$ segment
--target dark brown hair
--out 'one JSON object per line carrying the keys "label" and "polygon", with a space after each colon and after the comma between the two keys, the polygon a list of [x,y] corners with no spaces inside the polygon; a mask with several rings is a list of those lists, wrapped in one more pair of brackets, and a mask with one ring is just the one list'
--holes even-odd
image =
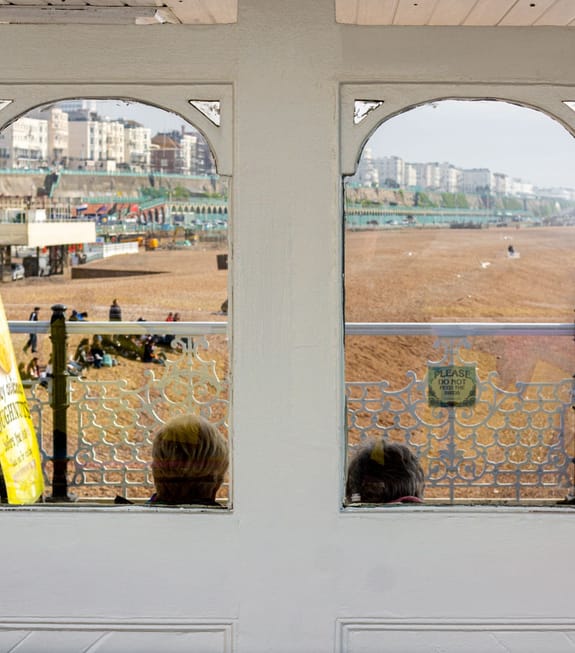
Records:
{"label": "dark brown hair", "polygon": [[405,444],[390,442],[382,438],[360,446],[354,455],[349,465],[346,488],[346,503],[388,503],[406,497],[413,497],[422,498],[424,489],[424,472],[416,456]]}

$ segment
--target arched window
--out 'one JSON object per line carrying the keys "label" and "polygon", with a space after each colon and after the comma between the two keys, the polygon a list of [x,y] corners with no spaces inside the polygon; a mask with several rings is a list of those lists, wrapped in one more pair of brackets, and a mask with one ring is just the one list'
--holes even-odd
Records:
{"label": "arched window", "polygon": [[[425,477],[425,499],[429,502],[529,503],[561,501],[572,494],[575,446],[572,402],[575,349],[570,336],[573,307],[571,287],[573,250],[575,243],[575,143],[570,133],[556,120],[532,108],[501,101],[439,100],[392,113],[377,129],[377,114],[387,110],[383,101],[356,101],[355,122],[358,126],[368,115],[372,129],[353,174],[345,178],[345,278],[346,370],[348,461],[360,457],[352,464],[344,502],[349,505],[387,501],[382,479],[395,454],[384,447],[397,442],[417,456]],[[357,469],[368,470],[362,499]],[[411,495],[415,485],[399,485],[401,495]],[[568,115],[564,102],[559,109]]]}
{"label": "arched window", "polygon": [[[66,500],[72,493],[80,503],[147,502],[152,495],[157,505],[175,503],[230,507],[228,421],[227,273],[216,263],[227,254],[226,236],[214,246],[190,205],[191,198],[227,203],[227,178],[216,175],[216,162],[204,133],[179,115],[131,100],[75,99],[41,105],[7,125],[0,134],[0,243],[2,254],[2,296],[9,321],[27,321],[35,303],[40,307],[33,320],[46,323],[43,329],[35,323],[13,334],[14,350],[42,453],[47,499]],[[64,443],[54,444],[50,400],[54,395],[67,405]],[[200,435],[211,441],[211,460],[195,460],[193,450]],[[183,451],[191,460],[182,460],[179,481],[172,480],[174,460]],[[63,323],[66,334],[59,339],[49,327],[50,320]],[[167,428],[169,432],[162,452],[155,444]],[[183,414],[193,415],[189,423],[170,425]],[[174,437],[184,442],[183,449],[169,450]]]}

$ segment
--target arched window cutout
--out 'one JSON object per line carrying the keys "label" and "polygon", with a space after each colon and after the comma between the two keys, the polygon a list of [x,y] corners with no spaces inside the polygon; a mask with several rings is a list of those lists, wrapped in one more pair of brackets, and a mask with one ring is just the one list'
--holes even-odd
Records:
{"label": "arched window cutout", "polygon": [[[347,461],[351,461],[362,446],[371,446],[353,469],[344,496],[344,506],[384,503],[394,498],[383,494],[374,500],[380,472],[396,454],[380,445],[391,441],[407,446],[418,458],[425,475],[425,503],[506,503],[520,505],[573,501],[575,443],[571,435],[575,427],[572,400],[575,347],[572,341],[573,296],[571,291],[575,242],[575,139],[559,121],[529,106],[494,100],[434,100],[402,111],[394,94],[382,95],[394,102],[393,115],[371,132],[354,175],[345,178],[345,322]],[[365,460],[370,471],[363,495],[356,473]],[[421,482],[401,486],[403,497],[420,493]],[[565,125],[568,120],[559,105],[555,111]],[[346,130],[353,130],[348,109]]]}
{"label": "arched window cutout", "polygon": [[354,124],[358,124],[362,122],[367,116],[370,112],[378,108],[383,105],[383,101],[373,100],[355,100],[354,105],[354,119],[353,117]]}
{"label": "arched window cutout", "polygon": [[220,101],[209,101],[189,100],[190,104],[199,111],[215,125],[219,127],[221,122]]}
{"label": "arched window cutout", "polygon": [[[216,497],[201,478],[202,495],[159,496],[159,503],[195,504],[215,508],[232,506],[231,481],[224,468],[228,456],[221,438],[228,441],[229,359],[227,335],[228,291],[228,179],[217,175],[214,156],[201,130],[179,115],[132,99],[73,98],[40,105],[16,119],[0,132],[0,265],[1,293],[9,322],[27,320],[35,303],[41,308],[38,320],[50,322],[52,306],[64,306],[68,336],[65,356],[53,357],[53,342],[45,331],[38,332],[34,346],[23,348],[29,336],[20,331],[11,336],[41,448],[47,500],[66,501],[74,494],[77,504],[123,502],[145,503],[158,487],[152,472],[152,445],[159,428],[183,412],[208,420],[219,435],[219,460],[212,479],[218,485]],[[66,444],[60,447],[61,458],[52,463],[53,435],[42,426],[52,418],[46,392],[53,392],[57,378],[64,378],[69,401]],[[24,277],[37,277],[38,295],[28,297]],[[67,366],[63,374],[45,367],[58,360]],[[210,128],[203,116],[194,114],[202,130]],[[193,113],[182,94],[179,109]]]}

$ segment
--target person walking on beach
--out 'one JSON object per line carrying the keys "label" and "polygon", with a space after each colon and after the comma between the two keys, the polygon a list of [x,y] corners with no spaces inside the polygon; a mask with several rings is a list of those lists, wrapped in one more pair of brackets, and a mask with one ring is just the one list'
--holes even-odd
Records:
{"label": "person walking on beach", "polygon": [[[23,349],[25,353],[30,347],[32,354],[37,352],[37,333],[30,333],[27,341]],[[38,320],[39,307],[34,307],[33,311],[30,314],[28,320],[33,322]]]}
{"label": "person walking on beach", "polygon": [[121,308],[118,303],[117,299],[114,299],[110,307],[109,312],[109,321],[122,321],[122,313]]}

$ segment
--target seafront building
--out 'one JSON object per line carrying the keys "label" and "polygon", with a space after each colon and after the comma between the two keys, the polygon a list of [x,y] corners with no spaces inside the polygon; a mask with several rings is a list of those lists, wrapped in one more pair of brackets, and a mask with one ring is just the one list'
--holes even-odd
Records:
{"label": "seafront building", "polygon": [[6,128],[0,135],[0,166],[4,168],[38,168],[46,164],[48,153],[48,121],[25,117]]}
{"label": "seafront building", "polygon": [[98,114],[95,101],[78,101],[61,102],[56,106],[37,109],[17,120],[0,133],[0,168],[24,169],[63,168],[71,170],[90,170],[112,172],[119,170],[127,170],[135,172],[164,172],[195,175],[214,174],[213,158],[206,140],[192,127],[168,134],[158,134],[152,138],[152,130],[132,120],[106,118]]}
{"label": "seafront building", "polygon": [[[530,197],[541,194],[541,189],[537,188],[531,183],[500,172],[493,172],[486,168],[463,169],[448,162],[407,162],[397,156],[374,157],[370,148],[366,147],[359,162],[357,171],[349,180],[350,184],[368,187],[416,189],[441,192],[474,194],[484,192],[520,197]],[[555,189],[553,196],[573,199],[575,195],[574,189]]]}

